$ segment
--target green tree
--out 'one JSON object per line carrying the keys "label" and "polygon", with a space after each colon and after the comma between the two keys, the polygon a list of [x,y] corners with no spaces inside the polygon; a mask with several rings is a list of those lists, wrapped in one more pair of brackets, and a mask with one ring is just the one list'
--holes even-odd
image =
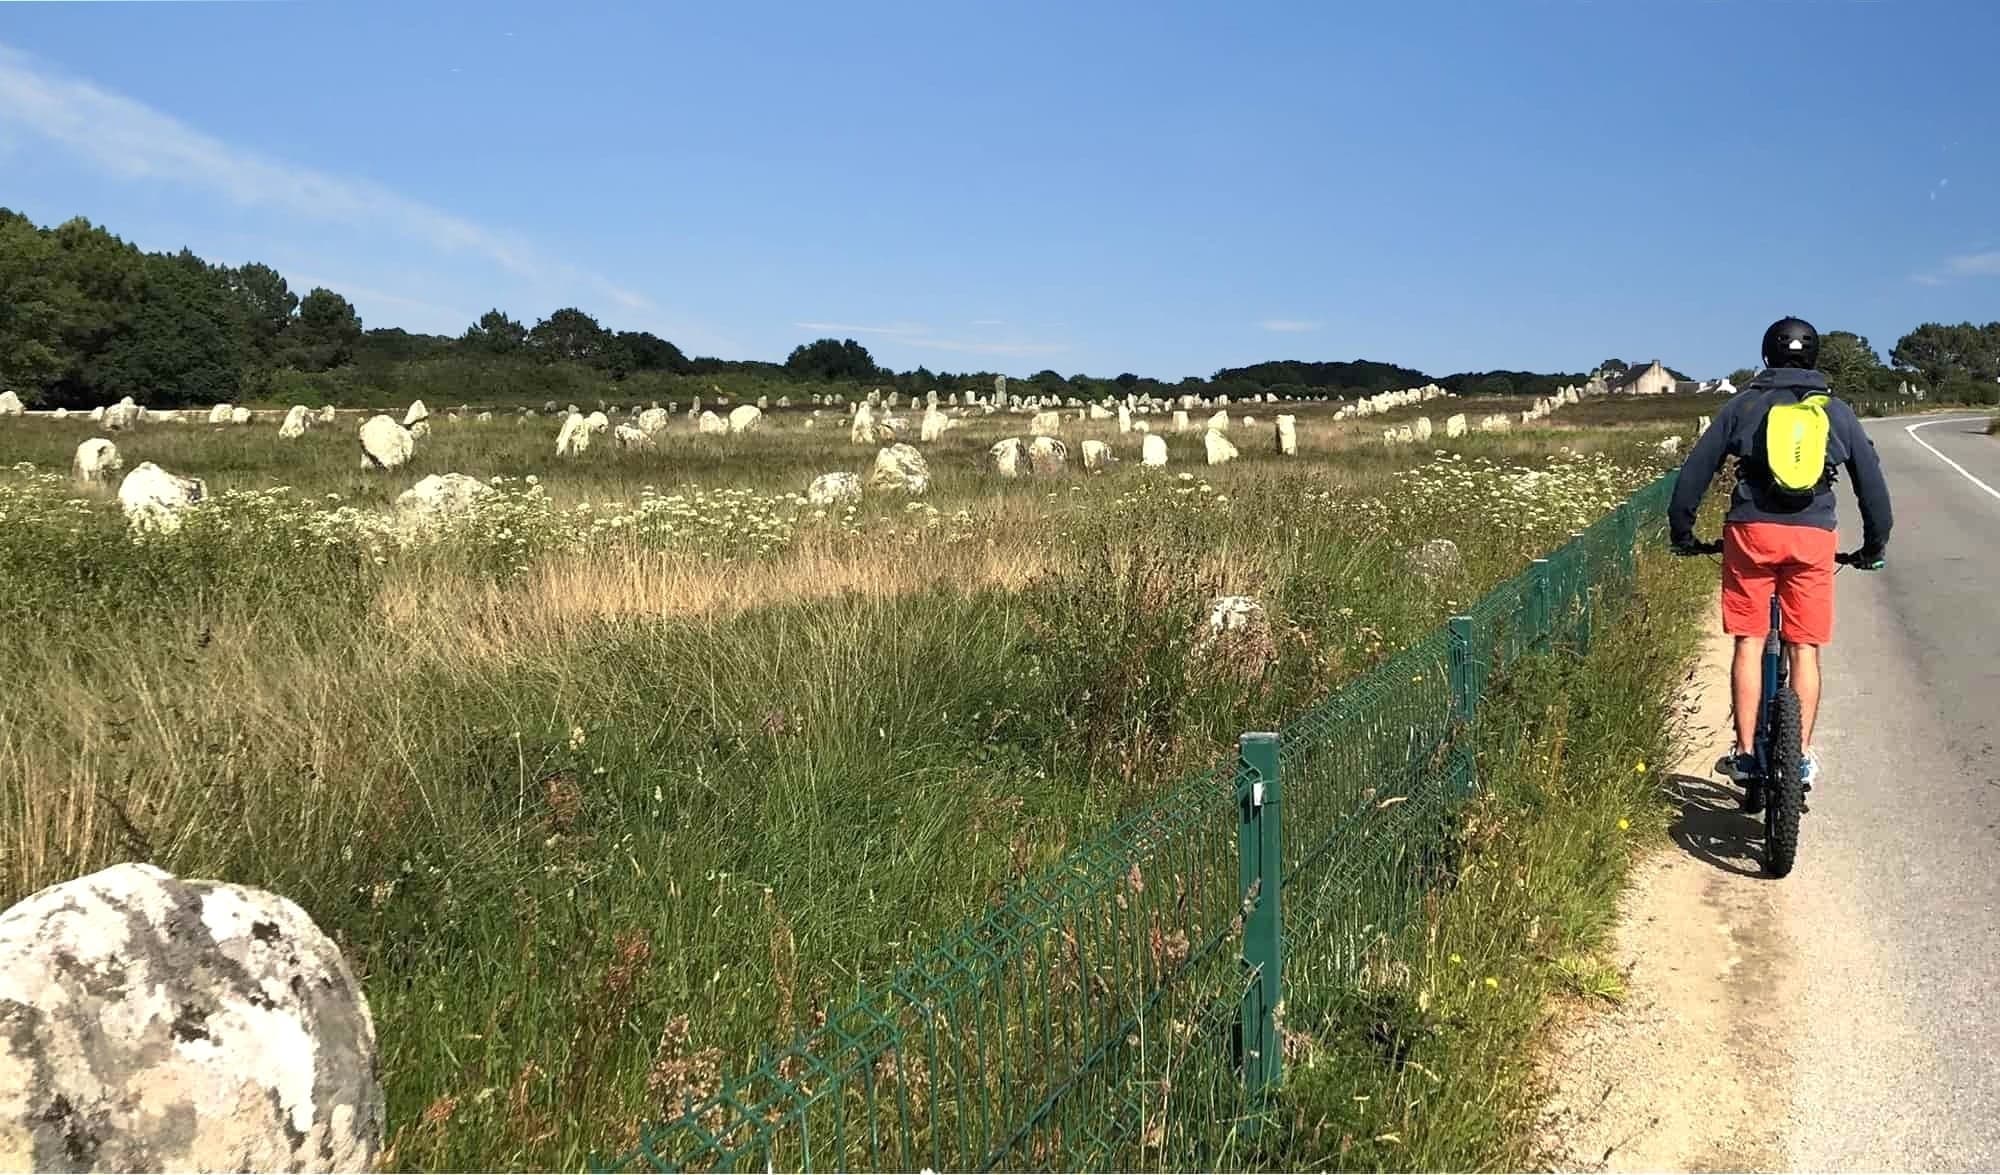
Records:
{"label": "green tree", "polygon": [[610,352],[612,372],[621,377],[630,372],[645,372],[658,371],[684,375],[691,369],[688,359],[676,345],[647,331],[622,331],[613,336]]}
{"label": "green tree", "polygon": [[245,347],[251,357],[267,360],[274,357],[299,305],[299,299],[289,288],[285,278],[274,269],[258,263],[251,263],[225,272],[227,285],[238,307]]}
{"label": "green tree", "polygon": [[1851,332],[1836,330],[1822,334],[1817,366],[1835,391],[1846,389],[1860,390],[1869,386],[1873,372],[1882,366],[1881,360],[1866,338]]}
{"label": "green tree", "polygon": [[215,270],[188,251],[175,255],[153,254],[143,257],[143,291],[125,327],[110,338],[94,366],[95,389],[104,398],[127,396],[155,406],[212,403],[232,398],[239,382],[244,359],[241,321],[236,313],[227,271]]}
{"label": "green tree", "polygon": [[1732,372],[1728,378],[1733,387],[1740,389],[1753,380],[1757,374],[1756,369],[1747,368],[1740,368]]}
{"label": "green tree", "polygon": [[288,329],[282,356],[287,364],[308,371],[326,371],[351,361],[363,334],[361,319],[353,306],[341,295],[323,287],[315,287],[300,302],[298,314]]}
{"label": "green tree", "polygon": [[1891,359],[1898,367],[1919,372],[1927,384],[1935,388],[1950,382],[1968,379],[1975,381],[1990,382],[2000,377],[2000,322],[1978,327],[1968,322],[1956,325],[1922,324],[1900,339],[1892,350]]}
{"label": "green tree", "polygon": [[608,362],[612,336],[592,316],[574,307],[566,307],[555,311],[535,325],[528,333],[526,341],[529,349],[544,360],[566,361],[597,365]]}
{"label": "green tree", "polygon": [[864,346],[851,339],[839,340],[823,338],[795,348],[785,361],[785,369],[796,377],[828,381],[841,380],[865,381],[881,378],[883,373]]}
{"label": "green tree", "polygon": [[527,344],[528,330],[524,325],[495,307],[483,314],[475,324],[468,328],[460,341],[470,349],[494,355],[508,355],[519,351]]}
{"label": "green tree", "polygon": [[43,388],[56,380],[67,366],[62,328],[67,315],[66,299],[69,293],[58,273],[56,247],[52,239],[24,216],[0,208],[0,387],[15,390],[31,403],[41,400]]}

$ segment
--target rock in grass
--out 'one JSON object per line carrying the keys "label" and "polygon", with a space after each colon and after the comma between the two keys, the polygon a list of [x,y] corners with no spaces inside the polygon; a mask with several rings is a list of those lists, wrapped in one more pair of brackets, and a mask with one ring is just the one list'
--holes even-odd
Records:
{"label": "rock in grass", "polygon": [[728,418],[728,431],[732,436],[757,431],[763,424],[764,414],[762,409],[754,405],[742,405],[732,410]]}
{"label": "rock in grass", "polygon": [[1168,449],[1164,437],[1154,434],[1148,434],[1142,438],[1141,449],[1141,465],[1147,467],[1165,467],[1168,463]]}
{"label": "rock in grass", "polygon": [[107,430],[122,431],[134,428],[145,418],[145,410],[137,404],[131,396],[125,396],[117,403],[105,409],[101,421]]}
{"label": "rock in grass", "polygon": [[931,443],[939,440],[952,425],[951,420],[933,404],[927,407],[920,421],[920,440],[925,443]]}
{"label": "rock in grass", "polygon": [[1059,432],[1061,428],[1061,413],[1054,411],[1044,411],[1035,413],[1031,420],[1029,426],[1029,432],[1036,434],[1050,434]]}
{"label": "rock in grass", "polygon": [[1463,414],[1453,414],[1446,419],[1445,426],[1445,434],[1448,439],[1455,439],[1465,436],[1468,430],[1467,417]]}
{"label": "rock in grass", "polygon": [[171,474],[152,462],[145,462],[124,476],[118,491],[121,508],[129,523],[135,530],[170,533],[179,529],[181,513],[207,496],[205,483],[198,479],[182,478]]}
{"label": "rock in grass", "polygon": [[620,449],[650,448],[653,443],[652,436],[633,424],[619,423],[613,429],[614,440]]}
{"label": "rock in grass", "polygon": [[1204,441],[1207,463],[1212,466],[1223,464],[1233,460],[1238,456],[1238,449],[1221,433],[1211,429],[1204,434]]}
{"label": "rock in grass", "polygon": [[77,480],[87,482],[109,480],[111,475],[122,470],[122,459],[114,443],[106,438],[90,438],[81,443],[76,450],[73,461],[73,474]]}
{"label": "rock in grass", "polygon": [[391,470],[399,468],[408,462],[413,453],[415,437],[387,414],[376,414],[361,425],[359,432],[364,468]]}
{"label": "rock in grass", "polygon": [[294,405],[288,411],[279,429],[279,436],[283,439],[295,439],[303,436],[310,426],[311,420],[308,409],[301,405]]}
{"label": "rock in grass", "polygon": [[1110,468],[1117,460],[1108,443],[1096,440],[1085,440],[1080,448],[1084,469],[1089,472],[1101,472]]}
{"label": "rock in grass", "polygon": [[126,863],[39,891],[0,914],[0,1163],[11,1169],[114,1170],[369,1170],[382,1143],[384,1114],[375,1035],[366,999],[336,947],[295,903],[271,893],[214,881],[182,881],[151,865]]}
{"label": "rock in grass", "polygon": [[400,516],[421,521],[434,521],[469,510],[482,498],[492,493],[492,487],[472,477],[456,473],[428,475],[397,497],[396,508]]}
{"label": "rock in grass", "polygon": [[1415,421],[1413,427],[1413,435],[1416,442],[1421,443],[1428,443],[1434,435],[1432,421],[1427,417],[1418,417]]}
{"label": "rock in grass", "polygon": [[219,402],[211,407],[206,421],[211,424],[224,424],[229,423],[233,406],[226,402]]}
{"label": "rock in grass", "polygon": [[404,427],[409,428],[429,418],[430,412],[421,398],[415,400],[409,405],[402,423]]}
{"label": "rock in grass", "polygon": [[1031,463],[1028,452],[1028,444],[1022,437],[1010,437],[997,442],[989,447],[986,460],[987,468],[1002,477],[1010,479],[1026,476],[1031,470]]}
{"label": "rock in grass", "polygon": [[1216,633],[1245,630],[1254,626],[1262,619],[1264,609],[1254,598],[1238,595],[1216,597],[1211,601],[1208,619],[1209,630]]}
{"label": "rock in grass", "polygon": [[252,411],[246,407],[238,406],[231,409],[229,423],[240,426],[250,424],[254,418]]}
{"label": "rock in grass", "polygon": [[24,405],[18,394],[12,389],[0,391],[0,417],[15,417],[22,416],[25,411]]}
{"label": "rock in grass", "polygon": [[1028,445],[1028,455],[1033,472],[1038,476],[1051,476],[1063,474],[1067,469],[1068,447],[1062,440],[1047,436],[1038,436]]}
{"label": "rock in grass", "polygon": [[1452,540],[1439,538],[1429,540],[1406,552],[1406,561],[1411,570],[1424,579],[1433,583],[1456,576],[1462,572],[1463,564],[1459,550]]}
{"label": "rock in grass", "polygon": [[927,461],[921,452],[912,446],[898,443],[879,449],[870,478],[870,485],[878,490],[903,492],[914,496],[927,493],[930,477]]}
{"label": "rock in grass", "polygon": [[654,406],[640,413],[636,421],[636,426],[650,437],[666,430],[670,422],[671,416],[670,411]]}
{"label": "rock in grass", "polygon": [[319,423],[326,424],[331,424],[336,422],[337,416],[335,408],[331,405],[326,405],[321,408],[318,414]]}
{"label": "rock in grass", "polygon": [[1275,443],[1277,452],[1284,456],[1297,456],[1297,446],[1296,415],[1282,414],[1276,417],[1275,426]]}
{"label": "rock in grass", "polygon": [[809,504],[820,507],[832,506],[857,500],[862,496],[861,478],[850,472],[833,472],[819,475],[809,485],[806,495]]}
{"label": "rock in grass", "polygon": [[727,421],[712,410],[704,410],[697,419],[697,433],[704,435],[725,435],[729,430]]}
{"label": "rock in grass", "polygon": [[1227,433],[1232,423],[1226,409],[1215,412],[1208,420],[1207,427],[1211,432]]}

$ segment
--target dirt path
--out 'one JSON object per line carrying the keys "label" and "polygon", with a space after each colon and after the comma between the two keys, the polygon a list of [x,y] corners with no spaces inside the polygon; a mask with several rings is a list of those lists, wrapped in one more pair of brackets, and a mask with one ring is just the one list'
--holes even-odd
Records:
{"label": "dirt path", "polygon": [[1681,810],[1671,830],[1676,843],[1638,865],[1621,906],[1612,960],[1626,979],[1626,997],[1616,1008],[1576,1008],[1555,1034],[1544,1073],[1551,1093],[1541,1123],[1546,1163],[1560,1170],[1767,1170],[1787,1166],[1782,1109],[1791,1099],[1794,1040],[1774,1009],[1791,1005],[1798,986],[1797,954],[1776,901],[1778,888],[1753,881],[1759,865],[1749,853],[1757,825],[1736,810],[1734,796],[1714,783],[1711,768],[1729,738],[1728,638],[1711,634],[1685,697],[1688,756],[1668,782]]}

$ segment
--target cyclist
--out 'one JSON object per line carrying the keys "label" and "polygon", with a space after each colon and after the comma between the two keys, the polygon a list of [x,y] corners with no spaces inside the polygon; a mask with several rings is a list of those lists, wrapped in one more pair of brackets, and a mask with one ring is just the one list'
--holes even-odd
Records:
{"label": "cyclist", "polygon": [[1735,749],[1717,767],[1739,785],[1755,780],[1754,738],[1761,682],[1760,656],[1774,590],[1779,598],[1790,680],[1801,702],[1802,780],[1809,787],[1819,771],[1811,740],[1821,691],[1819,650],[1832,636],[1836,539],[1834,479],[1838,466],[1846,466],[1862,513],[1863,543],[1850,562],[1868,570],[1880,569],[1893,521],[1890,498],[1875,449],[1851,407],[1835,397],[1825,400],[1825,471],[1802,494],[1779,485],[1765,447],[1765,423],[1771,408],[1829,394],[1827,381],[1816,369],[1820,339],[1811,324],[1790,316],[1768,327],[1760,351],[1766,368],[1725,404],[1691,450],[1678,475],[1669,510],[1670,538],[1677,552],[1699,550],[1693,534],[1698,505],[1726,456],[1736,456],[1738,478],[1724,525],[1721,601],[1725,631],[1736,639],[1731,679],[1735,721]]}

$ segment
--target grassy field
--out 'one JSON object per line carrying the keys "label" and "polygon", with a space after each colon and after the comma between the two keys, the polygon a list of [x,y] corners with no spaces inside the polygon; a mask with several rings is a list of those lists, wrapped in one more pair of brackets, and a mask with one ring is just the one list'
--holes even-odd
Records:
{"label": "grassy field", "polygon": [[[88,421],[0,421],[0,538],[0,673],[0,903],[119,859],[267,887],[292,897],[341,942],[363,976],[382,1042],[395,1167],[568,1167],[631,1142],[630,1125],[797,1028],[1165,785],[1228,754],[1235,733],[1295,714],[1596,516],[1661,469],[1660,437],[1688,433],[1706,405],[1665,402],[1569,407],[1540,426],[1411,448],[1383,446],[1379,421],[1335,424],[1325,408],[1302,411],[1300,457],[1269,453],[1270,405],[1232,407],[1242,461],[1203,467],[1198,436],[1168,437],[1174,468],[1139,469],[1136,439],[1070,421],[1064,437],[1109,439],[1126,463],[1106,474],[1004,482],[978,469],[986,446],[1025,420],[975,418],[928,449],[934,487],[920,500],[870,493],[855,509],[812,510],[798,496],[815,473],[867,469],[874,448],[850,445],[835,418],[807,431],[793,412],[747,438],[695,437],[681,421],[657,450],[553,457],[554,421],[437,422],[406,471],[363,472],[349,423],[281,442],[273,420],[243,428],[155,425],[117,437],[127,469],[146,459],[215,491],[174,536],[134,541],[101,490],[77,491],[64,472]],[[459,524],[410,536],[382,509],[424,472],[500,478],[499,492]],[[1270,626],[1250,665],[1214,658],[1200,637],[1210,598],[1240,592],[1263,602]],[[1431,584],[1410,574],[1408,548],[1440,536],[1458,543],[1464,570]],[[1599,711],[1593,765],[1648,734]],[[1522,738],[1536,737],[1567,686],[1556,682],[1522,702]],[[1590,679],[1651,690],[1654,659]],[[1443,401],[1428,413],[1517,411],[1525,405]],[[1340,1131],[1302,1161],[1334,1162]]]}

